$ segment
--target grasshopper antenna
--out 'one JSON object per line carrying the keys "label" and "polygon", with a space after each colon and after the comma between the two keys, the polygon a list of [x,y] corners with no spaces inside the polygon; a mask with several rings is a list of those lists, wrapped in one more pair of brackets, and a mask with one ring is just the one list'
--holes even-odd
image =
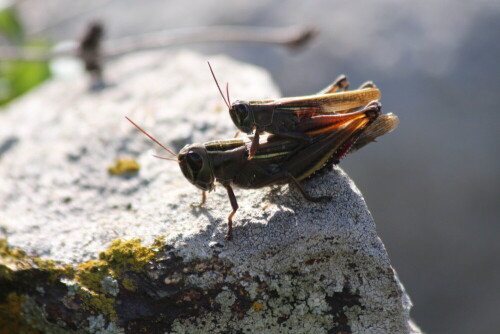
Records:
{"label": "grasshopper antenna", "polygon": [[[149,134],[134,122],[129,118],[126,116],[124,117],[130,122],[139,130],[143,133],[149,138],[173,156],[177,157],[179,156],[163,145],[157,140],[152,136]],[[157,157],[160,158],[168,160],[179,161],[176,159],[169,158]]]}
{"label": "grasshopper antenna", "polygon": [[230,104],[226,99],[221,89],[214,73],[212,68],[210,64],[211,63],[207,61],[209,67],[212,75],[219,91],[225,103],[230,110],[230,107],[231,109]]}
{"label": "grasshopper antenna", "polygon": [[156,155],[151,155],[154,157],[160,159],[172,161],[178,162],[180,162],[176,159],[165,157],[160,156]]}
{"label": "grasshopper antenna", "polygon": [[227,96],[227,100],[230,106],[231,104],[229,94],[229,83],[226,83],[226,90]]}

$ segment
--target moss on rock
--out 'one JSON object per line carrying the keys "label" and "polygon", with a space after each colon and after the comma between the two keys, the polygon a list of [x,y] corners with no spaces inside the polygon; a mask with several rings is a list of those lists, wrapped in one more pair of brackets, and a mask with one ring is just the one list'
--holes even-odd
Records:
{"label": "moss on rock", "polygon": [[[132,273],[140,273],[150,261],[154,260],[158,252],[163,246],[163,239],[157,239],[151,247],[142,246],[140,239],[124,240],[118,239],[113,241],[107,249],[99,254],[97,260],[89,260],[74,267],[69,265],[52,261],[29,255],[20,249],[9,246],[6,239],[0,239],[0,286],[2,291],[0,295],[0,334],[4,328],[10,333],[38,333],[39,331],[23,318],[23,302],[26,294],[33,295],[35,300],[43,300],[46,296],[45,290],[50,289],[55,284],[65,283],[63,290],[65,295],[61,299],[63,305],[73,311],[82,310],[84,314],[104,316],[107,321],[117,321],[118,317],[115,306],[120,288],[130,291],[136,291],[137,283],[126,276]],[[41,311],[40,318],[51,317],[50,311],[45,304],[45,310]],[[38,280],[33,277],[36,271],[45,274]]]}
{"label": "moss on rock", "polygon": [[148,262],[154,259],[156,253],[152,248],[141,245],[141,239],[124,240],[118,239],[112,242],[109,248],[99,254],[99,260],[90,260],[79,265],[75,277],[77,284],[83,288],[77,292],[82,299],[84,308],[94,314],[101,314],[114,321],[117,320],[116,313],[114,306],[116,300],[114,292],[108,291],[103,283],[106,278],[111,277],[117,280],[119,285],[128,290],[135,290],[136,286],[134,282],[124,276],[125,272],[136,272],[141,271]]}

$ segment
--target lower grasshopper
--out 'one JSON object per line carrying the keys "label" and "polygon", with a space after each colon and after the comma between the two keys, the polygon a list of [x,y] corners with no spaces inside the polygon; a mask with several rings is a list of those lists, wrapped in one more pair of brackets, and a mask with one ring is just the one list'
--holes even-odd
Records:
{"label": "lower grasshopper", "polygon": [[312,138],[306,144],[280,136],[272,135],[263,136],[259,150],[252,160],[247,160],[250,153],[250,146],[248,140],[238,138],[186,145],[177,155],[171,151],[127,117],[134,126],[176,158],[154,156],[163,159],[177,161],[184,176],[194,185],[204,192],[200,206],[204,204],[206,199],[206,192],[214,190],[216,181],[225,186],[233,210],[228,217],[228,227],[226,238],[232,239],[233,218],[238,208],[237,201],[232,186],[250,189],[259,188],[277,184],[294,183],[306,200],[315,202],[330,198],[326,196],[320,197],[313,197],[306,192],[299,182],[309,177],[329,164],[337,162],[352,148],[356,141],[365,130],[380,115],[381,105],[377,102],[372,102],[362,110],[346,114],[317,116],[300,123],[299,130]]}
{"label": "lower grasshopper", "polygon": [[208,64],[212,75],[222,97],[229,110],[230,117],[238,130],[248,134],[254,134],[248,158],[253,159],[259,147],[259,136],[262,132],[266,132],[306,142],[310,141],[310,137],[298,130],[298,126],[302,120],[320,115],[338,113],[344,113],[366,105],[371,101],[380,99],[381,93],[371,81],[364,83],[358,90],[347,91],[349,84],[345,75],[341,75],[330,85],[316,94],[307,96],[289,97],[267,100],[246,101],[238,100],[231,103],[229,96],[229,90],[226,84],[226,91],[227,97],[225,97],[220,87],[209,62]]}

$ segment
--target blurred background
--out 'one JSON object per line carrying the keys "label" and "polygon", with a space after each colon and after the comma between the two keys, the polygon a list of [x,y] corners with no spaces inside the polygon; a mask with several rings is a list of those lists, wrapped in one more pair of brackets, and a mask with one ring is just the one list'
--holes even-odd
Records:
{"label": "blurred background", "polygon": [[[0,44],[13,43],[48,47],[59,41],[78,38],[91,20],[98,19],[105,24],[106,38],[116,38],[159,30],[198,26],[235,25],[274,27],[313,25],[320,30],[319,35],[303,49],[294,51],[262,45],[213,43],[182,45],[208,55],[225,53],[237,59],[261,66],[269,71],[285,97],[317,92],[342,73],[347,75],[353,89],[367,80],[373,80],[382,91],[383,111],[396,113],[402,122],[397,130],[343,161],[341,165],[351,176],[363,193],[376,222],[379,234],[387,248],[393,264],[414,303],[412,317],[426,333],[493,333],[498,331],[500,303],[499,191],[500,59],[500,2],[493,0],[459,1],[444,0],[440,1],[425,0],[409,2],[389,0],[370,1],[270,0],[236,1],[196,0],[172,1],[150,0],[135,1],[129,0],[23,0],[11,2],[0,1],[0,29],[5,37],[0,38]],[[3,104],[50,75],[48,64],[21,64],[14,62],[2,62],[0,69],[0,99]],[[224,83],[232,78],[218,78]]]}

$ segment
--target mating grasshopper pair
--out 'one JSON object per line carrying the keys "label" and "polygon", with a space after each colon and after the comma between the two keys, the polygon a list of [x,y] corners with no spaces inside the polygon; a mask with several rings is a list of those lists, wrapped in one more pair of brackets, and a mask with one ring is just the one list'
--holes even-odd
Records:
{"label": "mating grasshopper pair", "polygon": [[[232,208],[228,221],[227,240],[232,238],[232,218],[239,207],[231,185],[243,188],[252,189],[278,184],[293,183],[308,201],[321,201],[330,197],[311,197],[299,183],[325,167],[335,164],[350,151],[359,149],[379,136],[391,131],[399,124],[395,115],[381,115],[381,104],[377,101],[371,101],[380,97],[380,93],[371,82],[354,91],[336,93],[337,89],[347,89],[347,80],[342,76],[319,94],[295,98],[285,98],[274,100],[230,103],[228,94],[227,100],[223,97],[234,123],[240,130],[248,133],[256,131],[252,140],[238,138],[186,145],[177,155],[166,147],[128,118],[133,125],[176,158],[156,157],[178,162],[182,172],[188,181],[204,192],[200,206],[206,202],[206,192],[214,190],[216,180],[226,188]],[[351,110],[365,105],[363,109],[356,111]],[[264,131],[272,133],[259,136]]]}

